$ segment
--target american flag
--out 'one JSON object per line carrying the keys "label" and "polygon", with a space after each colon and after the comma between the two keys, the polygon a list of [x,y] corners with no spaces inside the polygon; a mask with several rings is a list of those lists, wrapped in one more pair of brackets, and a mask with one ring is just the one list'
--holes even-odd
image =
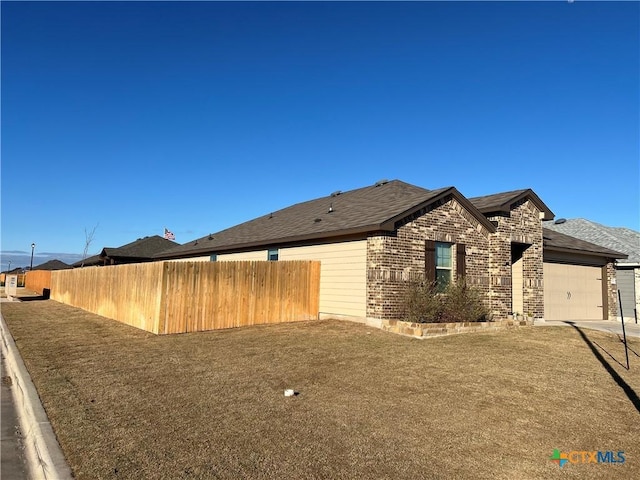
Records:
{"label": "american flag", "polygon": [[174,233],[173,233],[165,227],[164,230],[164,238],[170,240],[175,240],[175,236]]}

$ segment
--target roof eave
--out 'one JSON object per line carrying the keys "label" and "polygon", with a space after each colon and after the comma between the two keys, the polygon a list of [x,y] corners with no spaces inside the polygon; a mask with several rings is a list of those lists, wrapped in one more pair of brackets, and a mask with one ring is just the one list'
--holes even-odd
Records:
{"label": "roof eave", "polygon": [[542,219],[545,220],[554,220],[555,215],[538,196],[532,189],[528,189],[500,205],[481,208],[477,209],[486,216],[491,216],[497,214],[509,214],[511,211],[511,205],[525,198],[529,197],[538,208],[544,215]]}
{"label": "roof eave", "polygon": [[543,247],[545,251],[550,251],[562,253],[573,253],[590,255],[595,256],[612,259],[623,259],[628,257],[627,255],[619,252],[602,252],[579,249],[574,249],[566,247],[552,246],[548,246],[546,245]]}
{"label": "roof eave", "polygon": [[481,224],[491,233],[495,233],[496,228],[485,216],[482,212],[478,209],[454,187],[450,187],[439,194],[387,220],[380,225],[382,230],[394,231],[396,222],[405,218],[419,210],[439,201],[450,195],[454,196],[458,202],[462,204],[478,221]]}
{"label": "roof eave", "polygon": [[244,250],[255,247],[267,248],[273,245],[277,245],[290,244],[304,241],[330,239],[368,233],[378,231],[392,231],[393,228],[390,229],[380,224],[370,225],[338,230],[330,232],[325,232],[293,236],[262,241],[238,243],[229,245],[213,245],[190,249],[185,251],[171,253],[165,252],[153,258],[158,260],[167,259],[184,258],[193,256]]}
{"label": "roof eave", "polygon": [[542,220],[552,220],[556,216],[549,208],[538,196],[531,188],[526,190],[503,206],[510,208],[510,205],[519,201],[525,198],[529,197],[538,208],[544,215]]}

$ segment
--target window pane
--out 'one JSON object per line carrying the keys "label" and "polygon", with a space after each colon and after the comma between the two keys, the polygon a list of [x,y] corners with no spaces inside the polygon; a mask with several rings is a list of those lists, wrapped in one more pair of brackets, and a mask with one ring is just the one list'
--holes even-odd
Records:
{"label": "window pane", "polygon": [[278,249],[269,249],[268,252],[268,260],[271,261],[277,261],[278,259]]}
{"label": "window pane", "polygon": [[451,251],[452,249],[450,244],[440,243],[436,243],[436,267],[451,268],[452,266],[452,260]]}
{"label": "window pane", "polygon": [[451,270],[436,270],[436,290],[440,292],[444,291],[444,290],[451,280]]}

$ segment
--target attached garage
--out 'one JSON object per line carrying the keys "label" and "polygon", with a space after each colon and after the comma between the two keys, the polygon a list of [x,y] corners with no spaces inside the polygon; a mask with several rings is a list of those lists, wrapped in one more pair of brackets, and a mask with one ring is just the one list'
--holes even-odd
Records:
{"label": "attached garage", "polygon": [[544,262],[544,282],[545,320],[603,320],[606,307],[606,296],[603,300],[603,267],[546,262]]}
{"label": "attached garage", "polygon": [[544,246],[543,276],[544,286],[544,320],[606,320],[615,317],[615,289],[616,281],[613,266],[616,258],[625,258],[626,255],[544,228],[543,232]]}

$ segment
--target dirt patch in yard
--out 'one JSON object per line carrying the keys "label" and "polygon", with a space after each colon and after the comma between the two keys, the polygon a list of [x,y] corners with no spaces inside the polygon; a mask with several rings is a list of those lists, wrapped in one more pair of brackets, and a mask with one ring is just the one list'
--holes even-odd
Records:
{"label": "dirt patch in yard", "polygon": [[[624,369],[624,349],[618,337],[600,332],[551,327],[445,337],[421,341],[346,322],[328,321],[266,326],[171,336],[157,336],[51,301],[3,304],[1,309],[35,383],[70,466],[78,479],[281,478],[383,479],[444,478],[640,478],[640,409],[632,397],[640,392],[640,339],[629,340],[631,370]],[[561,468],[549,459],[554,451],[624,451],[624,464],[568,464]],[[606,368],[585,340],[585,336],[608,363]],[[287,387],[300,394],[285,398]]]}

